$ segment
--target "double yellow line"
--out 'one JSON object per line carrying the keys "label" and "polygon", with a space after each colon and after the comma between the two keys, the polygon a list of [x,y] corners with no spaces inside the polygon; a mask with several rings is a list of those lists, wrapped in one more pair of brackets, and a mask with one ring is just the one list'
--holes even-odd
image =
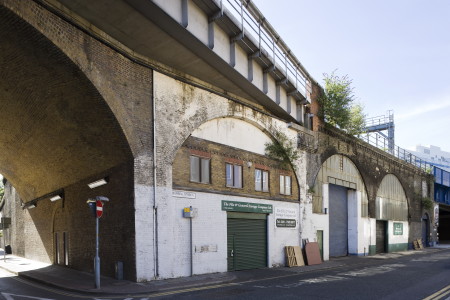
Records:
{"label": "double yellow line", "polygon": [[447,286],[433,294],[423,299],[424,300],[437,300],[441,299],[446,296],[450,294],[450,285],[447,285]]}

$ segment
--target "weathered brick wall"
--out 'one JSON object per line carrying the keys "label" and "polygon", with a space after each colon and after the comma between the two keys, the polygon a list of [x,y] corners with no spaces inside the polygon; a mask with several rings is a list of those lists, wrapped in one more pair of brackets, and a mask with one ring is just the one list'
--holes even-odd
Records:
{"label": "weathered brick wall", "polygon": [[[261,155],[204,140],[192,137],[189,137],[178,151],[174,161],[172,170],[173,178],[173,187],[200,191],[215,192],[228,195],[247,196],[266,199],[285,201],[299,201],[298,184],[292,169],[286,169],[281,166],[280,162]],[[211,184],[206,184],[190,182],[190,155],[210,156],[211,160]],[[232,162],[233,159],[243,166],[243,188],[241,189],[226,187],[225,166],[226,162]],[[255,170],[257,167],[269,171],[269,192],[265,192],[255,191]],[[279,177],[281,174],[291,176],[292,180],[292,196],[280,195]],[[246,162],[252,162],[249,168]]]}
{"label": "weathered brick wall", "polygon": [[[69,238],[68,248],[69,258],[68,266],[75,269],[89,272],[93,272],[93,259],[95,255],[95,219],[86,203],[87,199],[100,195],[108,197],[110,202],[105,203],[103,216],[100,220],[100,251],[102,275],[113,277],[115,274],[114,263],[121,260],[124,264],[124,278],[135,281],[135,239],[133,189],[133,162],[128,162],[67,187],[64,188],[64,199],[52,202],[48,199],[39,200],[36,207],[31,209],[21,209],[20,204],[20,198],[13,188],[8,184],[6,190],[6,203],[2,212],[4,216],[12,217],[12,227],[7,232],[7,244],[11,245],[14,254],[35,260],[51,263],[56,263],[55,250],[55,233],[59,234],[61,248],[62,246],[63,231],[67,233]],[[106,176],[110,179],[108,184],[91,190],[86,184]],[[63,251],[60,247],[61,263],[63,262]]]}
{"label": "weathered brick wall", "polygon": [[[20,80],[33,92],[33,96],[26,99],[29,103],[20,107],[27,108],[36,119],[27,121],[25,125],[39,130],[42,120],[54,128],[61,128],[57,120],[78,134],[72,144],[63,145],[71,136],[61,129],[59,135],[46,134],[49,130],[41,130],[43,134],[35,134],[24,148],[38,150],[43,156],[33,156],[30,151],[20,157],[30,159],[26,169],[20,170],[15,164],[19,158],[14,144],[9,143],[13,156],[2,155],[10,163],[2,165],[1,173],[5,174],[9,172],[19,190],[29,190],[26,201],[63,187],[66,191],[65,208],[59,207],[57,203],[42,202],[32,211],[17,210],[15,229],[18,233],[14,242],[15,253],[40,260],[54,262],[53,233],[69,231],[70,247],[70,266],[82,270],[92,270],[92,256],[86,249],[85,241],[93,238],[94,231],[83,231],[84,216],[80,218],[76,214],[86,211],[85,183],[98,175],[114,170],[119,173],[123,180],[106,186],[104,193],[118,197],[121,201],[112,204],[115,221],[110,221],[110,231],[103,231],[101,237],[111,241],[102,258],[102,274],[113,275],[114,261],[124,260],[125,276],[130,279],[140,276],[144,281],[152,277],[153,271],[148,272],[153,248],[146,246],[152,239],[152,170],[153,124],[152,120],[153,74],[151,69],[134,62],[126,56],[114,50],[114,46],[133,52],[101,33],[103,42],[89,34],[95,32],[95,28],[87,26],[92,32],[88,33],[69,21],[73,15],[64,20],[37,1],[0,0],[0,6],[4,15],[14,15],[11,19],[18,25],[14,27],[23,39],[17,38],[17,44],[24,43],[29,46],[17,52],[35,64],[25,65],[23,58],[10,73],[20,74]],[[22,124],[5,121],[8,126],[1,126],[12,137],[12,132],[29,132]],[[0,87],[1,91],[11,89],[8,95],[0,95],[15,104],[20,103],[15,95],[26,94],[27,90],[12,93],[13,89],[6,83],[7,89],[3,89],[4,82]],[[136,239],[140,239],[140,266],[145,271],[135,274]],[[140,216],[138,225],[134,223],[134,207]],[[78,125],[84,123],[90,130],[90,135]],[[44,170],[44,176],[37,176],[36,170]],[[138,227],[140,234],[135,240],[134,234]],[[60,115],[60,119],[46,116],[53,114]],[[83,152],[75,151],[83,143]],[[32,173],[36,179],[25,180]],[[73,107],[86,107],[81,112]],[[20,111],[10,116],[24,115]],[[94,119],[94,124],[83,122]],[[124,149],[122,154],[114,149]],[[121,138],[105,138],[114,135]],[[52,108],[48,103],[57,103]]]}
{"label": "weathered brick wall", "polygon": [[[145,153],[151,148],[152,142],[151,132],[152,128],[152,108],[151,104],[152,94],[152,70],[134,62],[119,53],[76,27],[65,21],[34,1],[8,0],[0,0],[0,4],[6,7],[17,14],[25,21],[38,30],[47,38],[71,60],[76,64],[83,73],[92,83],[107,103],[117,119],[127,138],[134,155]],[[110,43],[115,43],[112,39],[108,39]]]}
{"label": "weathered brick wall", "polygon": [[[358,169],[363,179],[367,190],[369,203],[369,216],[375,219],[375,202],[378,189],[384,177],[388,174],[393,174],[398,178],[404,189],[408,201],[410,230],[409,239],[411,243],[413,239],[421,238],[421,217],[426,212],[422,209],[421,198],[417,196],[424,194],[433,195],[432,186],[432,179],[429,174],[424,173],[417,168],[388,154],[381,150],[377,149],[354,137],[345,134],[336,129],[325,129],[317,133],[318,143],[318,148],[316,152],[310,151],[308,155],[307,180],[309,186],[313,186],[316,176],[322,164],[326,159],[335,154],[341,154],[349,157]],[[426,188],[424,191],[424,182]]]}

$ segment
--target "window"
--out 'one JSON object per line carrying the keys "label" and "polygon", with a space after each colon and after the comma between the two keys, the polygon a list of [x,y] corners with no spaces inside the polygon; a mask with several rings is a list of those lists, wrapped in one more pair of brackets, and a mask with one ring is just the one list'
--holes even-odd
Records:
{"label": "window", "polygon": [[229,187],[238,188],[242,188],[242,166],[240,165],[236,165],[227,163],[226,166],[226,186]]}
{"label": "window", "polygon": [[285,195],[291,195],[291,176],[284,175],[280,175],[280,194]]}
{"label": "window", "polygon": [[208,158],[203,158],[196,156],[190,156],[190,181],[192,182],[196,182],[208,184],[210,183],[210,159]]}
{"label": "window", "polygon": [[255,190],[258,191],[268,192],[269,190],[269,182],[268,184],[269,178],[269,172],[264,170],[256,169],[255,172]]}

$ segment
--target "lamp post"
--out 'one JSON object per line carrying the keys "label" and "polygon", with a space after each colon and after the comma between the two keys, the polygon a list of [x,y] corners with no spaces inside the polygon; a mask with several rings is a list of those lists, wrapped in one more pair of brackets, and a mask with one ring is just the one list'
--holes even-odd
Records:
{"label": "lamp post", "polygon": [[94,261],[95,287],[96,289],[100,289],[100,268],[99,245],[99,220],[103,213],[103,202],[108,202],[109,200],[107,197],[103,196],[98,196],[94,198],[96,199],[88,199],[87,202],[96,219],[96,229],[95,256]]}

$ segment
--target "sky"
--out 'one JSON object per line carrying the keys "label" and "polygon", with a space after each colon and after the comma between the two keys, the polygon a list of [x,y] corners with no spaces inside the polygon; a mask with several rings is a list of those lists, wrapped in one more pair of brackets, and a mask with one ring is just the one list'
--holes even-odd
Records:
{"label": "sky", "polygon": [[347,75],[353,82],[355,100],[364,105],[364,112],[369,117],[386,115],[388,110],[393,110],[395,125],[395,144],[403,148],[412,149],[417,145],[435,145],[450,153],[450,0],[379,0],[375,1],[359,0],[252,0],[310,74],[323,86],[323,73],[329,74],[335,70],[337,75]]}

